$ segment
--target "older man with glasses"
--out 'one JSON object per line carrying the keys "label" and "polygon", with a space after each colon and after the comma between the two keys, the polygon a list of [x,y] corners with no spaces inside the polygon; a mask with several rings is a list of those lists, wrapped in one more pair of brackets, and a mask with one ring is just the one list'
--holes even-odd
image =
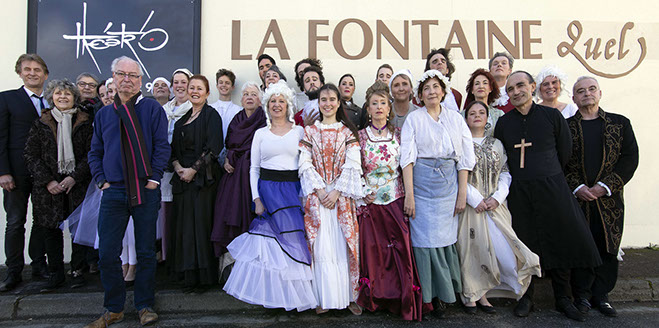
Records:
{"label": "older man with glasses", "polygon": [[160,203],[159,183],[170,155],[170,148],[167,138],[167,119],[164,111],[156,100],[143,97],[140,91],[143,72],[138,62],[125,56],[113,60],[111,69],[118,96],[113,103],[102,108],[96,115],[91,149],[88,158],[90,168],[94,181],[103,192],[99,211],[98,226],[101,281],[105,291],[104,306],[107,312],[86,327],[104,327],[123,320],[123,311],[126,295],[126,290],[123,278],[120,257],[122,243],[129,217],[133,218],[135,233],[135,244],[138,261],[135,282],[134,301],[142,326],[157,321],[158,317],[153,309],[155,289],[156,257],[155,253],[156,225]]}

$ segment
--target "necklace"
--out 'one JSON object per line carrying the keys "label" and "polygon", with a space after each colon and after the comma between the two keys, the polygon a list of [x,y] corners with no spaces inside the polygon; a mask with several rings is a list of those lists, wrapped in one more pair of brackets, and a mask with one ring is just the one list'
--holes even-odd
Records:
{"label": "necklace", "polygon": [[384,131],[387,126],[386,123],[382,128],[378,128],[372,123],[370,124],[371,128],[375,130],[378,134],[381,134],[383,130]]}

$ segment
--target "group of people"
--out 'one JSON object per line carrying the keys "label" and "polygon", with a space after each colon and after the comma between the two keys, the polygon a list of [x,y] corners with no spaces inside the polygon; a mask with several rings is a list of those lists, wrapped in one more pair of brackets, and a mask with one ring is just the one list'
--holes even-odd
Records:
{"label": "group of people", "polygon": [[207,79],[184,68],[175,70],[170,78],[155,78],[150,98],[141,93],[143,71],[135,60],[122,56],[111,62],[112,77],[103,83],[91,74],[81,73],[75,84],[65,79],[48,82],[47,64],[35,53],[20,56],[15,68],[25,85],[0,94],[0,179],[7,216],[5,243],[8,271],[0,291],[13,290],[22,280],[24,236],[28,197],[32,196],[34,223],[29,246],[34,278],[48,277],[44,293],[62,286],[65,280],[62,227],[73,230],[72,279],[80,285],[83,271],[100,269],[106,312],[88,327],[103,327],[123,319],[127,281],[134,281],[136,307],[143,325],[159,319],[153,308],[156,264],[163,259],[171,278],[187,292],[203,292],[221,282],[226,293],[248,303],[300,311],[312,309],[319,313],[346,308],[356,315],[367,311],[388,310],[407,320],[421,320],[426,313],[442,314],[444,303],[462,302],[467,313],[497,313],[488,298],[504,297],[519,300],[513,313],[523,318],[533,310],[534,281],[543,274],[551,278],[557,310],[581,322],[592,305],[608,317],[617,315],[607,298],[616,281],[624,208],[622,192],[638,165],[638,147],[628,118],[600,109],[601,92],[596,78],[580,76],[572,88],[574,105],[559,102],[567,77],[556,67],[546,67],[535,78],[526,71],[512,71],[513,59],[508,53],[495,53],[487,68],[471,73],[464,96],[450,85],[455,69],[447,49],[434,49],[428,54],[424,73],[416,80],[408,68],[396,71],[387,63],[379,67],[361,107],[353,101],[356,79],[347,73],[336,84],[326,83],[321,61],[309,57],[296,63],[294,73],[299,92],[293,90],[273,58],[264,53],[257,60],[261,83],[247,82],[241,88],[241,107],[230,102],[237,76],[228,69],[219,69],[215,78],[219,101],[208,104],[211,85]]}

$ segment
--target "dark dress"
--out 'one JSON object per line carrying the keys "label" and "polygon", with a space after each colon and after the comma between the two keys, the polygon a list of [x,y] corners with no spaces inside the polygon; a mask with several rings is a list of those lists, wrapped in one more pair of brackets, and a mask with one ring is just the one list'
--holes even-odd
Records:
{"label": "dark dress", "polygon": [[[572,151],[572,140],[566,121],[557,109],[534,104],[527,115],[523,115],[517,110],[512,110],[499,119],[493,135],[502,142],[508,155],[508,164],[512,178],[508,200],[509,209],[512,215],[512,225],[519,238],[535,253],[539,255],[542,269],[592,268],[602,263],[583,214],[566,181],[563,171]],[[520,148],[514,148],[524,138],[533,145],[525,149],[525,168],[520,167]]]}
{"label": "dark dress", "polygon": [[251,148],[254,133],[260,128],[266,126],[266,119],[264,110],[260,107],[248,118],[244,109],[235,115],[228,128],[226,140],[227,159],[234,169],[233,173],[224,174],[220,181],[217,196],[214,203],[215,211],[213,230],[211,237],[215,247],[215,252],[218,257],[227,252],[227,247],[232,240],[249,229],[251,223],[255,216],[252,209],[252,196],[249,177]]}
{"label": "dark dress", "polygon": [[173,220],[168,221],[168,238],[167,263],[175,280],[183,280],[185,286],[206,285],[217,283],[218,265],[210,239],[213,221],[213,214],[217,183],[221,174],[219,164],[216,159],[223,146],[222,125],[220,116],[214,109],[206,105],[196,119],[189,124],[185,124],[193,113],[192,109],[178,121],[175,126],[172,144],[172,162],[176,160],[185,168],[194,168],[197,172],[193,180],[189,183],[184,182],[176,175],[172,178],[173,202]]}

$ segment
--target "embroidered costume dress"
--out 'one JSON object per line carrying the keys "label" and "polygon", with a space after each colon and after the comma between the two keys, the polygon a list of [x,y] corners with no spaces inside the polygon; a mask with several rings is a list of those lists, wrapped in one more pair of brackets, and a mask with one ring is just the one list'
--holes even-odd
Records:
{"label": "embroidered costume dress", "polygon": [[400,315],[406,320],[421,320],[422,299],[410,238],[409,221],[403,213],[404,191],[399,165],[400,155],[400,129],[393,133],[387,130],[387,134],[381,137],[375,136],[368,127],[359,132],[365,184],[364,195],[375,193],[375,198],[372,203],[359,208],[360,244],[361,266],[360,293],[357,303],[372,312],[381,308]]}
{"label": "embroidered costume dress", "polygon": [[247,303],[263,305],[268,308],[283,308],[289,311],[295,309],[302,311],[316,307],[317,303],[312,288],[311,255],[305,239],[304,216],[299,197],[301,189],[297,171],[299,158],[298,144],[304,133],[304,128],[294,125],[284,136],[278,136],[271,132],[269,127],[260,128],[254,135],[251,151],[250,180],[253,200],[260,198],[266,210],[263,214],[253,220],[248,231],[235,238],[228,246],[228,250],[236,261],[224,288],[227,293]]}
{"label": "embroidered costume dress", "polygon": [[[313,288],[320,307],[324,309],[342,309],[347,307],[351,301],[356,301],[358,294],[359,264],[359,229],[356,216],[355,200],[363,197],[361,178],[362,174],[359,143],[350,130],[340,122],[328,125],[317,121],[312,125],[305,127],[304,137],[300,142],[299,172],[303,191],[307,197],[305,207],[305,224],[307,239],[312,255]],[[321,204],[315,189],[323,189],[328,193],[336,189],[341,193],[333,209],[328,209]]]}
{"label": "embroidered costume dress", "polygon": [[[467,199],[468,206],[460,216],[457,247],[460,258],[463,288],[462,296],[463,302],[476,302],[486,294],[491,297],[521,298],[530,284],[532,275],[540,276],[539,257],[521,242],[513,230],[511,215],[507,207],[506,199],[511,178],[507,165],[507,156],[500,141],[491,137],[474,138],[474,147],[476,162],[473,171],[469,173]],[[475,208],[488,196],[498,200],[499,205],[495,210],[476,213]]]}
{"label": "embroidered costume dress", "polygon": [[420,280],[424,303],[429,303],[436,297],[445,302],[452,303],[456,301],[455,294],[462,291],[459,262],[455,244],[457,240],[458,216],[453,216],[458,191],[457,174],[458,170],[471,170],[475,163],[471,134],[462,116],[456,111],[442,107],[437,121],[429,114],[427,109],[423,107],[409,114],[403,126],[401,140],[401,168],[413,164],[414,197],[416,217],[410,221],[412,246]]}

